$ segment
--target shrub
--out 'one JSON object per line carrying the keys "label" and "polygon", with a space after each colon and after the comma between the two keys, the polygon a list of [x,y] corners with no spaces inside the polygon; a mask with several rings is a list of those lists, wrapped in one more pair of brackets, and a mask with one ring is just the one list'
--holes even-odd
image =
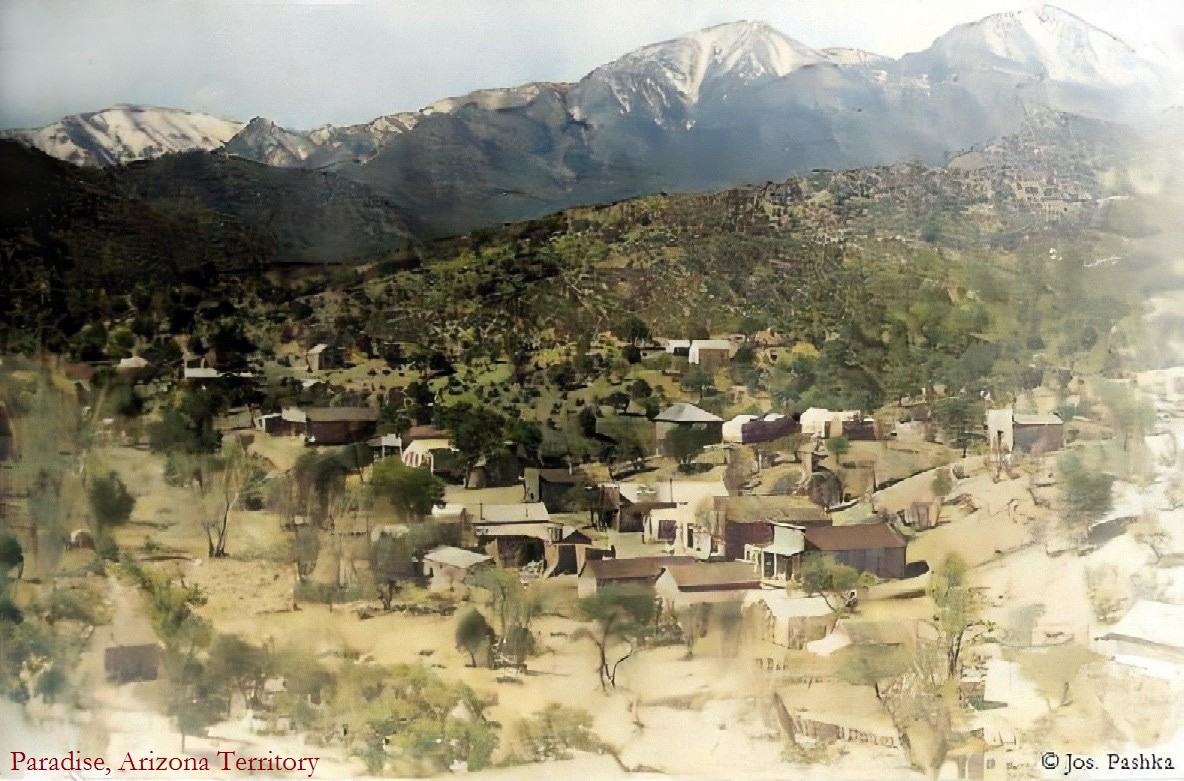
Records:
{"label": "shrub", "polygon": [[96,554],[101,560],[113,562],[118,562],[120,559],[120,552],[118,546],[110,536],[104,536],[96,543]]}
{"label": "shrub", "polygon": [[571,750],[594,751],[604,747],[592,728],[592,717],[586,710],[564,706],[553,702],[532,717],[515,722],[511,732],[511,754],[518,762],[539,762],[571,759]]}

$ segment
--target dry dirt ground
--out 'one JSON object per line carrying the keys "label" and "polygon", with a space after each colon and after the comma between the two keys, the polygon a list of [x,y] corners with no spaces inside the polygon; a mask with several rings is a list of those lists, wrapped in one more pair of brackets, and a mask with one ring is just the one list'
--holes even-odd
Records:
{"label": "dry dirt ground", "polygon": [[[547,765],[554,775],[593,778],[638,777],[637,770],[688,778],[899,778],[912,774],[901,751],[843,744],[823,764],[805,765],[786,755],[786,742],[764,703],[774,683],[750,661],[767,651],[743,646],[736,657],[723,657],[710,637],[688,658],[684,646],[648,649],[623,664],[617,691],[601,691],[592,643],[571,637],[581,625],[561,616],[544,616],[535,627],[544,649],[515,683],[499,682],[497,671],[470,668],[453,643],[454,619],[393,613],[362,620],[347,606],[304,605],[291,611],[292,569],[281,554],[286,537],[276,516],[266,512],[236,512],[231,516],[230,558],[209,560],[190,490],[165,485],[159,460],[145,451],[113,447],[95,462],[120,473],[138,499],[132,523],[117,532],[120,545],[145,556],[144,541],[151,539],[161,566],[203,590],[209,601],[200,611],[219,628],[255,642],[298,643],[330,659],[348,652],[379,663],[425,664],[447,680],[462,681],[497,698],[488,715],[504,725],[536,712],[553,701],[592,712],[597,734],[615,749],[619,760],[595,754]],[[1149,552],[1125,534],[1082,556],[1072,551],[1056,555],[1032,536],[1052,514],[1033,499],[1054,500],[1056,490],[1027,475],[996,480],[981,459],[971,458],[957,465],[965,477],[957,481],[939,526],[912,539],[908,558],[936,563],[955,550],[972,565],[972,578],[989,600],[987,617],[1005,627],[1013,626],[1017,607],[1043,606],[1042,628],[1069,633],[1084,650],[1105,627],[1093,614],[1085,580],[1086,567],[1111,567],[1129,599],[1129,577],[1147,567]],[[1110,729],[1132,740],[1156,740],[1179,723],[1179,687],[1135,677],[1102,661],[1092,661],[1071,679],[1067,704],[1031,697],[991,715],[998,730],[1040,735],[1081,751],[1103,744]],[[59,741],[108,742],[108,753],[181,745],[170,722],[155,712],[160,696],[151,683],[113,687],[102,679],[101,649],[112,641],[111,628],[100,627],[80,668],[82,686],[97,707],[91,723],[57,728]],[[237,745],[297,751],[300,738],[259,737],[236,722],[214,727],[209,738],[188,740],[189,751],[208,753]],[[111,580],[110,591],[119,642],[151,639],[140,595],[130,586]],[[900,510],[913,501],[932,501],[932,472],[923,472],[877,493],[876,506]],[[873,619],[928,618],[933,604],[924,598],[864,602],[860,616]],[[469,504],[521,501],[520,487],[472,491],[450,487],[447,500]],[[824,675],[834,670],[806,653],[783,652],[789,675]],[[325,757],[317,777],[355,777],[362,769],[353,759]],[[544,766],[492,770],[478,775],[494,778],[527,778],[544,772]],[[282,442],[257,445],[278,467],[296,455]],[[554,583],[567,603],[575,596],[572,578]],[[1145,491],[1148,504],[1165,500],[1155,485]],[[1169,514],[1169,530],[1184,537],[1176,516]],[[719,479],[719,467],[702,478]]]}

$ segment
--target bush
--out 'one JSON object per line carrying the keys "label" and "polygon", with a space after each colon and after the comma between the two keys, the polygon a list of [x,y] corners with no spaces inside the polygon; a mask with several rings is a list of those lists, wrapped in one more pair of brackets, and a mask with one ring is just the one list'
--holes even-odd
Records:
{"label": "bush", "polygon": [[570,759],[572,750],[593,751],[604,747],[592,728],[592,717],[586,710],[564,706],[553,702],[542,711],[527,719],[520,720],[514,724],[511,734],[512,745],[511,754],[517,762],[540,762]]}
{"label": "bush", "polygon": [[90,488],[89,497],[93,513],[99,528],[105,529],[128,522],[136,500],[127,490],[125,485],[116,472],[110,471],[107,476],[96,478]]}
{"label": "bush", "polygon": [[56,589],[50,598],[49,615],[54,620],[73,620],[92,625],[99,625],[108,623],[111,617],[105,607],[97,601],[94,594],[74,589]]}
{"label": "bush", "polygon": [[110,536],[104,536],[96,543],[96,553],[100,560],[114,562],[120,561],[120,552],[118,546]]}

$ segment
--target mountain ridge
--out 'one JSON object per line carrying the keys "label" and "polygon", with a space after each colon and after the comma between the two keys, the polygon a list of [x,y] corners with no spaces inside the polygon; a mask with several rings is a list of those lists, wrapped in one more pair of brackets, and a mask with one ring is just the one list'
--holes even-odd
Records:
{"label": "mountain ridge", "polygon": [[1137,124],[1170,102],[1162,71],[1117,38],[1062,10],[1050,7],[998,14],[950,29],[925,50],[895,59],[847,48],[812,49],[760,21],[729,22],[645,46],[592,70],[577,82],[534,82],[444,98],[416,111],[388,115],[357,125],[294,132],[260,116],[241,126],[218,150],[271,166],[335,171],[400,204],[428,238],[539,216],[562,208],[661,191],[696,191],[776,179],[813,168],[845,168],[907,160],[939,164],[953,152],[1013,132],[1032,111],[1052,110]]}

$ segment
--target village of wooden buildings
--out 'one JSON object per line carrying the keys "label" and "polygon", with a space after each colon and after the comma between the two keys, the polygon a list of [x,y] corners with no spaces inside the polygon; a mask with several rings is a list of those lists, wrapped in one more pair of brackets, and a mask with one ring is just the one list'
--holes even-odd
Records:
{"label": "village of wooden buildings", "polygon": [[[67,561],[95,557],[123,573],[109,583],[80,576],[77,588],[110,609],[110,624],[78,647],[97,653],[111,698],[132,690],[138,708],[155,712],[147,689],[170,675],[178,643],[143,600],[179,600],[173,620],[197,617],[242,649],[262,648],[220,705],[197,716],[173,709],[159,718],[204,751],[260,736],[311,741],[336,757],[342,774],[401,768],[398,729],[343,693],[362,661],[464,682],[448,731],[524,723],[479,750],[463,741],[415,768],[463,770],[522,760],[540,711],[569,714],[583,737],[547,756],[596,772],[646,766],[663,741],[706,730],[762,768],[827,762],[855,777],[875,767],[894,777],[920,771],[951,779],[991,779],[1031,766],[1033,733],[1098,697],[1116,712],[1170,708],[1184,646],[1166,629],[1184,616],[1164,595],[1180,537],[1149,521],[1132,483],[1128,498],[1077,510],[1063,504],[1068,452],[1088,442],[1161,449],[1158,469],[1169,472],[1166,434],[1125,422],[1115,390],[1058,372],[1005,401],[932,386],[877,410],[809,408],[786,414],[730,377],[739,350],[765,363],[798,349],[770,333],[644,342],[639,373],[600,386],[566,389],[568,428],[601,448],[549,448],[555,433],[501,419],[485,427],[434,412],[442,393],[404,386],[368,395],[377,361],[317,343],[278,361],[286,369],[217,368],[208,357],[162,371],[141,359],[110,366],[10,364],[9,373],[63,399],[38,425],[58,437],[71,416],[89,427],[85,444],[62,445],[72,469],[99,469],[126,499],[126,517],[100,521],[75,504],[60,527]],[[6,474],[5,519],[33,568],[40,539],[27,520],[37,509],[10,489],[22,462],[42,448],[29,406],[20,416],[0,407],[0,452]],[[103,373],[123,379],[131,394],[121,409],[151,409],[156,399],[189,399],[145,425],[128,411],[93,419]],[[1181,378],[1148,372],[1120,388],[1179,404]],[[661,768],[678,776],[710,755],[690,745]],[[277,644],[298,639],[300,667],[284,666]],[[224,404],[201,423],[206,394],[246,401]],[[194,432],[217,439],[206,464],[197,438],[169,444]],[[1135,593],[1124,590],[1129,577],[1153,580]],[[1153,729],[1133,714],[1128,730]],[[1168,477],[1168,504],[1180,487]],[[307,681],[307,664],[325,672]]]}

